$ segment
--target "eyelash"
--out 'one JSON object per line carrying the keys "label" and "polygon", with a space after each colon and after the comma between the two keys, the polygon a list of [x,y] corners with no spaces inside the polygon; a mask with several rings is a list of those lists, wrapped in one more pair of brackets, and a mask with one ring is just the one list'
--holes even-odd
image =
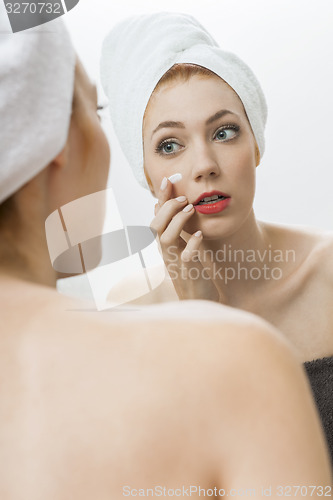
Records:
{"label": "eyelash", "polygon": [[98,104],[97,107],[97,112],[101,112],[105,110],[108,106],[108,103],[104,103],[102,104]]}
{"label": "eyelash", "polygon": [[[215,139],[218,133],[223,130],[233,130],[238,133],[240,131],[240,127],[238,125],[234,124],[228,124],[218,128],[214,134],[213,138]],[[234,138],[230,139],[223,141],[224,142],[228,142],[235,138],[233,137]]]}
{"label": "eyelash", "polygon": [[167,154],[162,152],[164,146],[175,143],[179,145],[179,144],[176,139],[168,138],[170,139],[168,139],[161,141],[155,150],[155,152],[161,155],[162,156],[171,156],[175,154],[176,153],[171,153]]}
{"label": "eyelash", "polygon": [[[155,150],[156,153],[161,155],[162,156],[172,156],[176,154],[178,152],[168,153],[163,153],[163,147],[166,145],[175,143],[176,144],[180,145],[175,138],[169,138],[168,139],[162,140],[158,145]],[[233,124],[227,124],[223,126],[218,128],[215,132],[213,136],[213,139],[215,139],[218,133],[222,130],[233,130],[238,133],[240,129],[239,125]],[[234,136],[233,138],[222,141],[220,142],[228,142],[234,139]]]}

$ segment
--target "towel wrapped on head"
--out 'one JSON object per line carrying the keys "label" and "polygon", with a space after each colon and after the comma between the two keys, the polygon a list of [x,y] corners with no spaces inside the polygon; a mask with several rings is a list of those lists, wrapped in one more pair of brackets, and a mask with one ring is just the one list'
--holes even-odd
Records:
{"label": "towel wrapped on head", "polygon": [[102,84],[109,99],[111,119],[120,144],[137,180],[143,187],[148,188],[143,166],[142,121],[149,99],[160,79],[174,64],[183,63],[195,64],[207,68],[220,77],[232,87],[242,101],[262,157],[265,147],[264,132],[267,116],[267,108],[264,95],[257,79],[250,68],[240,59],[235,54],[221,50],[212,37],[199,22],[190,15],[170,13],[158,13],[156,14],[132,17],[118,24],[105,39],[103,46],[101,65]]}
{"label": "towel wrapped on head", "polygon": [[67,140],[72,107],[76,55],[68,33],[61,19],[55,20],[45,25],[19,33],[11,34],[3,3],[0,2],[0,164],[0,203],[8,198],[47,166],[50,161],[61,151]]}

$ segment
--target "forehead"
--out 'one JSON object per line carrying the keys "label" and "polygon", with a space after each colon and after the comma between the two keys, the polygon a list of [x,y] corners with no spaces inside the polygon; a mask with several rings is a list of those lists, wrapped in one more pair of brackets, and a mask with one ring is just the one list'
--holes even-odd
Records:
{"label": "forehead", "polygon": [[145,119],[145,125],[150,128],[163,121],[178,121],[191,123],[195,120],[205,120],[221,109],[227,109],[243,117],[246,116],[242,102],[236,93],[227,83],[217,76],[205,77],[196,75],[191,77],[188,81],[179,81],[162,86],[159,90],[153,93],[147,107]]}

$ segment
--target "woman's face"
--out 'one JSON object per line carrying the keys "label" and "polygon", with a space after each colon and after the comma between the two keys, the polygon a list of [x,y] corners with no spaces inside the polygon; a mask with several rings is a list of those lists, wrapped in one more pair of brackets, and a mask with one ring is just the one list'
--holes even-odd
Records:
{"label": "woman's face", "polygon": [[96,86],[91,82],[81,63],[78,61],[76,69],[72,119],[71,120],[68,142],[69,142],[69,162],[75,176],[77,173],[77,185],[80,186],[81,193],[77,193],[76,198],[105,189],[108,177],[110,162],[110,148],[106,137],[101,125],[101,121],[98,112],[98,103]]}
{"label": "woman's face", "polygon": [[145,170],[151,181],[154,193],[158,194],[163,177],[169,177],[176,173],[182,173],[182,180],[173,186],[173,197],[185,195],[190,203],[196,205],[202,196],[217,191],[228,198],[223,202],[200,203],[185,230],[192,233],[198,229],[202,230],[205,238],[214,239],[230,235],[242,226],[253,212],[252,207],[255,190],[256,148],[255,140],[241,101],[235,92],[223,80],[216,76],[208,77],[193,76],[187,81],[164,86],[153,94],[148,105],[143,126],[144,160]]}
{"label": "woman's face", "polygon": [[58,162],[55,163],[55,167],[50,170],[52,188],[52,198],[50,202],[49,213],[60,207],[89,194],[106,189],[110,163],[110,150],[107,139],[101,126],[98,110],[97,93],[95,85],[91,83],[81,63],[78,61],[76,66],[72,114],[67,141],[59,160],[61,168],[58,168]]}
{"label": "woman's face", "polygon": [[53,175],[57,176],[53,191],[56,195],[51,212],[57,208],[66,206],[66,213],[65,222],[67,231],[74,231],[76,239],[80,235],[80,240],[84,241],[95,238],[84,256],[86,271],[98,265],[101,255],[101,240],[97,238],[102,232],[105,214],[106,198],[107,193],[106,189],[110,163],[110,148],[106,137],[101,125],[96,87],[89,79],[82,65],[78,62],[76,68],[72,114],[67,142],[64,152],[64,160],[61,168],[52,169]]}

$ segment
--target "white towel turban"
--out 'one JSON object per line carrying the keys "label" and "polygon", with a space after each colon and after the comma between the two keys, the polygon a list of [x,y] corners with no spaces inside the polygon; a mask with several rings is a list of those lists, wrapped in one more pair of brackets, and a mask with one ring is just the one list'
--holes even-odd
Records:
{"label": "white towel turban", "polygon": [[228,83],[239,96],[244,106],[262,157],[264,150],[264,132],[267,116],[267,108],[264,95],[257,79],[250,68],[234,54],[221,50],[208,32],[191,16],[183,14],[165,13],[153,14],[129,18],[116,26],[105,39],[102,52],[101,69],[102,82],[105,92],[109,99],[111,119],[121,146],[138,182],[148,189],[143,167],[142,123],[147,104],[154,89],[163,75],[176,63],[189,63],[199,65],[212,71]]}
{"label": "white towel turban", "polygon": [[75,67],[75,53],[68,34],[61,19],[55,20],[43,26],[18,33],[10,33],[10,27],[3,2],[0,2],[0,204],[40,172],[59,153],[66,143],[71,115]]}

